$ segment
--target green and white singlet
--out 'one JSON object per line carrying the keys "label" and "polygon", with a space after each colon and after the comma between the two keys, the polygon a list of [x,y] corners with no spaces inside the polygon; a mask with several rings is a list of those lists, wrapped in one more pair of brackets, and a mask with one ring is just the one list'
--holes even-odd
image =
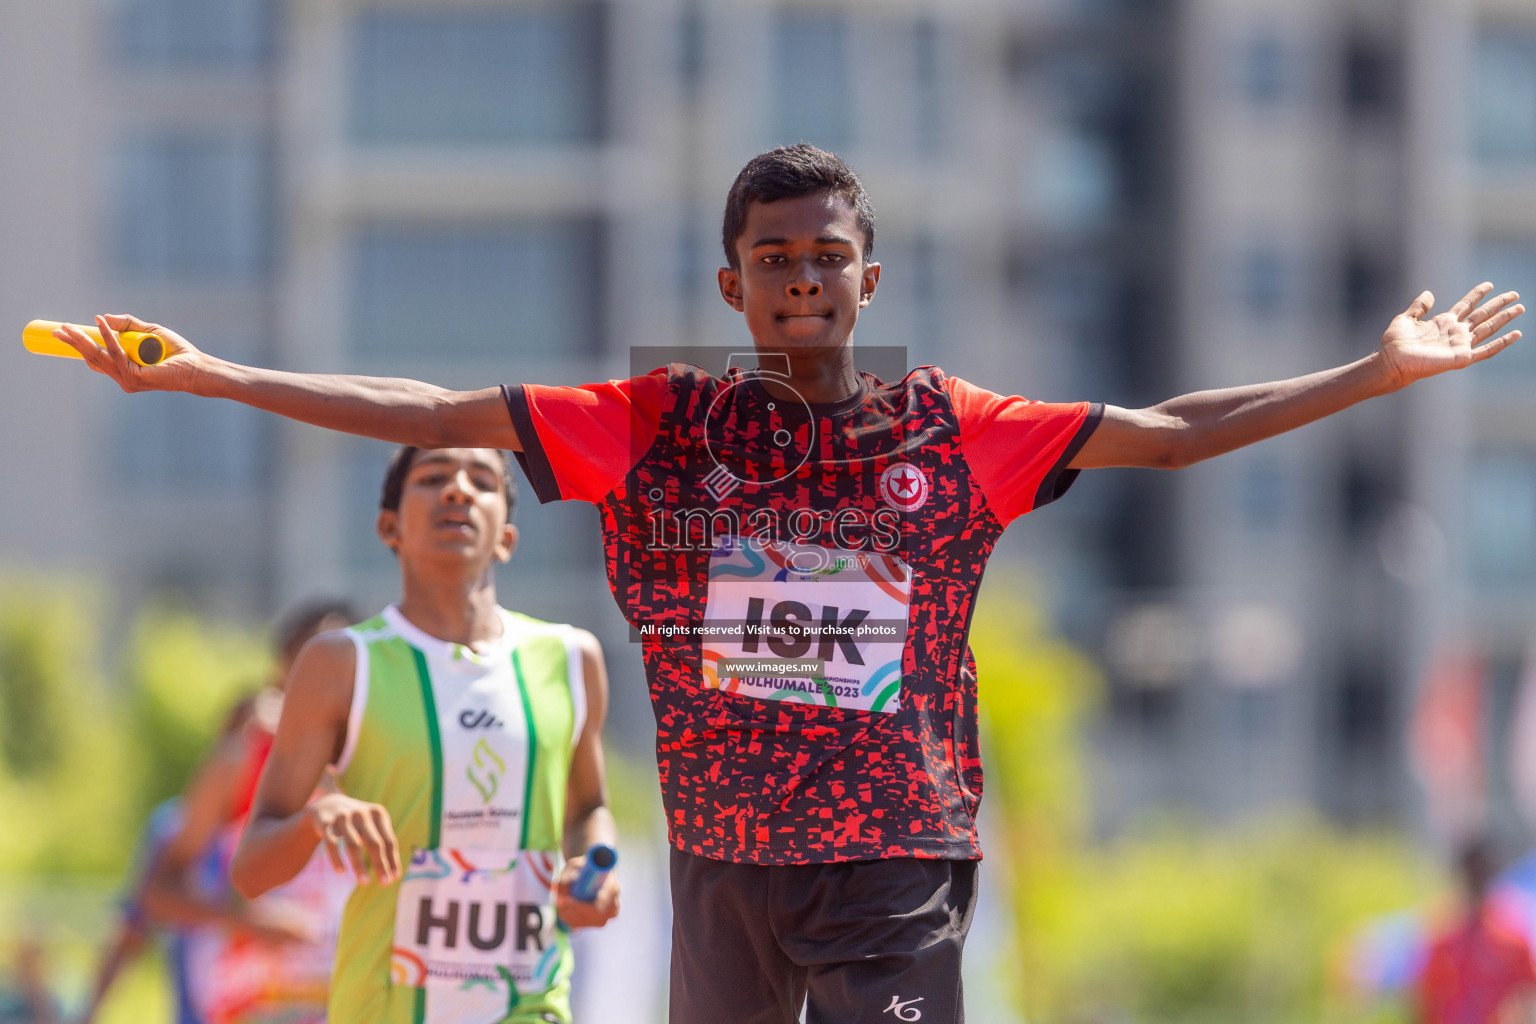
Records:
{"label": "green and white singlet", "polygon": [[393,886],[359,885],[347,904],[339,933],[329,1008],[330,1024],[492,1024],[504,1021],[568,1021],[572,959],[566,932],[556,926],[552,885],[559,873],[568,769],[587,714],[581,661],[575,630],[499,609],[504,635],[481,652],[428,636],[392,607],[348,631],[357,650],[357,668],[345,746],[338,764],[342,789],[352,797],[387,807],[407,866],[403,880]]}

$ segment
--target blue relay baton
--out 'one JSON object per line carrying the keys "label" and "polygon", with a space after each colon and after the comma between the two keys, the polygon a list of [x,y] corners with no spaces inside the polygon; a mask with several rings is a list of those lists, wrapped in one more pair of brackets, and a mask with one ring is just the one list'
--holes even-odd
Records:
{"label": "blue relay baton", "polygon": [[611,845],[599,843],[591,846],[587,853],[585,862],[571,886],[569,892],[573,899],[583,902],[591,902],[595,899],[605,880],[616,864],[618,855],[616,849]]}

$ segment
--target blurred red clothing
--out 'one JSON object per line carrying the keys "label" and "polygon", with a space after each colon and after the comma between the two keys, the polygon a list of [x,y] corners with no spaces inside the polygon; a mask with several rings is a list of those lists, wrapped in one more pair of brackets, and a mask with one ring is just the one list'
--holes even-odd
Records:
{"label": "blurred red clothing", "polygon": [[1479,912],[1438,935],[1432,943],[1419,985],[1420,1024],[1498,1024],[1512,999],[1536,996],[1536,958],[1526,937],[1502,914],[1487,905]]}

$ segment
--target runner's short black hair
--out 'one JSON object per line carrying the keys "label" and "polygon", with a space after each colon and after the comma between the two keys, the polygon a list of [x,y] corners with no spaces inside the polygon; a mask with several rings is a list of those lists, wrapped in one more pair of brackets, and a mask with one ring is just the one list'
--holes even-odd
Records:
{"label": "runner's short black hair", "polygon": [[306,600],[289,607],[278,619],[275,629],[278,653],[283,660],[291,662],[303,646],[327,619],[338,618],[350,625],[360,621],[360,617],[352,604],[344,599],[329,597],[320,597]]}
{"label": "runner's short black hair", "polygon": [[851,205],[864,236],[863,259],[868,263],[873,257],[875,234],[874,211],[864,187],[852,169],[839,156],[807,143],[774,148],[755,157],[744,166],[733,183],[727,197],[723,221],[722,240],[728,265],[739,270],[739,258],[735,247],[745,229],[748,210],[753,202],[765,203],[811,195],[828,195],[844,199]]}
{"label": "runner's short black hair", "polygon": [[[400,446],[392,455],[388,464],[381,491],[380,510],[398,511],[406,477],[416,457],[423,449],[411,446]],[[502,464],[503,485],[507,508],[507,522],[512,522],[515,509],[516,487],[511,458],[507,452],[496,449]]]}

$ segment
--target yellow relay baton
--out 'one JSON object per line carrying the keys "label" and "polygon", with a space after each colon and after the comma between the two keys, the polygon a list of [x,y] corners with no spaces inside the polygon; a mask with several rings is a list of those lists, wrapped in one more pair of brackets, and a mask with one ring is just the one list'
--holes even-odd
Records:
{"label": "yellow relay baton", "polygon": [[[53,336],[53,331],[62,326],[60,322],[34,319],[26,325],[23,332],[23,344],[28,351],[39,354],[78,359],[82,357],[74,348]],[[151,333],[134,331],[123,331],[118,334],[119,341],[129,358],[139,365],[148,366],[158,364],[166,355],[165,343],[159,337]],[[100,331],[94,326],[75,325],[98,344],[105,347]]]}

